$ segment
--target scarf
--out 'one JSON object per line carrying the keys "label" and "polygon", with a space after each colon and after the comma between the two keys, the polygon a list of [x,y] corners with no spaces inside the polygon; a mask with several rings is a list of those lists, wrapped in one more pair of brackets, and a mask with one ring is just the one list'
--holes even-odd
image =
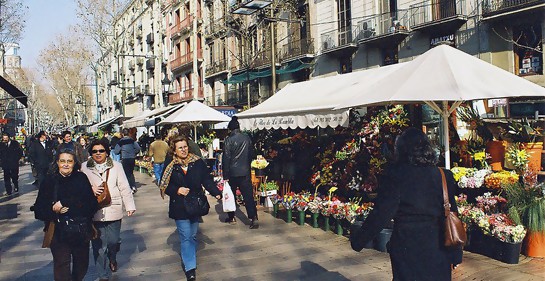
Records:
{"label": "scarf", "polygon": [[166,167],[162,177],[161,180],[159,187],[161,192],[161,196],[164,200],[165,191],[169,184],[173,169],[174,165],[175,165],[179,164],[183,169],[187,169],[190,163],[196,162],[197,161],[201,158],[191,153],[189,153],[187,157],[185,159],[181,159],[175,156],[174,156],[172,161]]}

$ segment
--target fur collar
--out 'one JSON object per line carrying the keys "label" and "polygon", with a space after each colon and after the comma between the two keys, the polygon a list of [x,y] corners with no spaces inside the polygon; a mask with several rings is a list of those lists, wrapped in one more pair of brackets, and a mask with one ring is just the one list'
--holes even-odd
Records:
{"label": "fur collar", "polygon": [[[86,167],[87,165],[87,168],[91,169],[95,168],[96,163],[91,157],[87,162]],[[108,157],[107,156],[106,163],[106,164],[108,168],[112,168],[114,165],[112,158]]]}

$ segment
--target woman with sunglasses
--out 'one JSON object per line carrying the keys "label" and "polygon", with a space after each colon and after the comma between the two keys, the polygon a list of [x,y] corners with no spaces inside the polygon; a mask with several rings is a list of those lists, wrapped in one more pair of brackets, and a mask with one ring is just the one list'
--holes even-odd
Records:
{"label": "woman with sunglasses", "polygon": [[[89,261],[89,242],[92,236],[91,225],[91,219],[98,207],[88,178],[82,173],[78,171],[80,165],[75,154],[72,150],[60,150],[49,173],[41,184],[37,198],[33,208],[36,218],[46,222],[46,228],[54,226],[52,239],[49,246],[53,257],[53,265],[54,281],[67,281],[82,280],[87,273]],[[76,220],[86,226],[87,231],[80,233],[67,232],[63,226],[70,220]],[[48,222],[54,221],[53,226]]]}
{"label": "woman with sunglasses", "polygon": [[117,271],[117,264],[116,255],[119,249],[121,222],[123,215],[123,205],[128,216],[132,216],[136,209],[132,193],[121,163],[112,160],[109,156],[110,150],[107,142],[101,139],[93,141],[90,145],[88,150],[91,158],[82,164],[81,171],[86,174],[91,184],[95,196],[99,195],[103,192],[105,187],[104,182],[106,182],[111,198],[111,204],[98,210],[95,214],[93,219],[95,227],[99,230],[100,236],[92,241],[94,259],[100,281],[109,280],[113,272]]}

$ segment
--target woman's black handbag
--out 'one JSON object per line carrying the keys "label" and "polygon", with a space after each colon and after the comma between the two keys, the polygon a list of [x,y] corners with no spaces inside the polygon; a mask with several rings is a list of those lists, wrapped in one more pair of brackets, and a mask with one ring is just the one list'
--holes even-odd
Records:
{"label": "woman's black handbag", "polygon": [[89,218],[79,217],[74,218],[70,218],[65,216],[60,216],[56,224],[56,229],[58,232],[58,236],[60,240],[69,244],[75,244],[84,243],[90,241],[92,237],[93,233],[92,227],[92,223]]}
{"label": "woman's black handbag", "polygon": [[201,192],[197,194],[187,194],[184,198],[184,207],[186,212],[189,217],[193,217],[204,216],[209,213],[210,206],[204,192]]}

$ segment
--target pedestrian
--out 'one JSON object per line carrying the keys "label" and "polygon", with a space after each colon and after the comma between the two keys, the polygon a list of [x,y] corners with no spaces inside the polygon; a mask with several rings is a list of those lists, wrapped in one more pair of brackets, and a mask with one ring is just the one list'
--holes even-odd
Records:
{"label": "pedestrian", "polygon": [[115,132],[110,141],[110,144],[111,158],[116,161],[120,162],[120,155],[114,151],[115,147],[121,138],[121,134],[119,132]]}
{"label": "pedestrian", "polygon": [[88,151],[89,149],[89,141],[87,136],[85,136],[81,135],[77,140],[77,141],[82,147],[83,148],[82,153],[83,158],[86,162],[88,160],[90,156]]}
{"label": "pedestrian", "polygon": [[69,131],[63,131],[61,135],[62,139],[62,141],[57,148],[57,153],[62,150],[68,149],[74,151],[75,154],[79,163],[82,163],[87,160],[84,155],[84,149],[81,145],[81,144],[72,140],[72,133]]}
{"label": "pedestrian", "polygon": [[100,236],[92,241],[94,260],[100,280],[109,280],[113,272],[117,272],[118,266],[116,257],[120,247],[120,232],[123,215],[123,206],[127,213],[127,216],[132,216],[136,210],[134,199],[127,179],[122,166],[119,162],[112,160],[109,156],[110,150],[107,142],[101,139],[92,142],[89,147],[89,153],[91,157],[87,162],[83,163],[81,170],[87,175],[96,196],[100,195],[104,190],[104,182],[106,182],[111,199],[111,204],[98,210],[93,217],[95,227],[99,230]]}
{"label": "pedestrian", "polygon": [[33,166],[36,170],[37,176],[37,182],[38,188],[44,180],[50,167],[53,160],[53,149],[47,141],[47,135],[44,131],[40,131],[37,135],[37,140],[32,143],[30,149],[30,154]]}
{"label": "pedestrian", "polygon": [[[35,217],[49,224],[49,222],[54,221],[54,232],[50,247],[53,258],[54,281],[82,281],[87,272],[89,261],[89,242],[93,234],[91,226],[91,219],[98,207],[97,200],[94,195],[89,181],[85,175],[77,170],[81,167],[73,150],[61,150],[57,156],[51,172],[41,185],[34,205]],[[63,226],[68,224],[70,220],[79,222],[78,226],[83,225],[80,232],[74,234],[68,233]]]}
{"label": "pedestrian", "polygon": [[122,165],[128,180],[133,193],[137,192],[136,184],[134,174],[135,160],[136,156],[140,151],[140,147],[138,143],[134,139],[129,136],[129,131],[126,127],[122,131],[123,136],[120,140],[116,145],[114,151],[120,155]]}
{"label": "pedestrian", "polygon": [[156,183],[158,186],[161,179],[161,175],[163,174],[164,166],[165,159],[169,150],[169,146],[166,142],[162,140],[160,136],[156,136],[154,140],[150,145],[148,156],[152,158],[153,163],[153,167]]}
{"label": "pedestrian", "polygon": [[199,157],[189,152],[188,141],[184,136],[178,136],[171,141],[170,146],[174,154],[173,160],[166,168],[160,184],[161,195],[166,194],[170,197],[169,208],[169,217],[175,220],[176,225],[180,240],[181,248],[180,252],[184,270],[187,280],[196,280],[196,254],[197,246],[196,235],[201,217],[189,216],[186,211],[184,201],[184,197],[189,194],[196,195],[203,191],[202,186],[212,195],[221,200],[221,193],[218,189],[213,180],[204,161]]}
{"label": "pedestrian", "polygon": [[[256,205],[254,198],[253,189],[251,183],[251,173],[250,166],[253,156],[253,148],[250,137],[240,132],[240,125],[235,115],[228,124],[229,135],[224,144],[224,150],[222,163],[223,169],[223,179],[229,183],[235,195],[238,187],[243,197],[248,218],[251,220],[250,229],[255,229],[259,228]],[[228,216],[225,220],[226,223],[236,224],[235,212],[228,212]]]}
{"label": "pedestrian", "polygon": [[[352,248],[357,251],[362,251],[363,245],[371,241],[393,219],[394,223],[393,232],[389,244],[389,251],[394,280],[451,280],[451,265],[461,264],[462,256],[462,247],[450,248],[444,247],[444,225],[443,190],[441,176],[437,163],[437,156],[428,138],[421,130],[414,128],[409,128],[398,137],[395,143],[395,163],[387,170],[387,174],[380,179],[377,200],[373,210],[366,219],[361,227],[355,227],[351,239]],[[456,202],[454,198],[455,182],[451,171],[445,170],[448,186],[448,194],[452,212],[457,212]]]}
{"label": "pedestrian", "polygon": [[[18,183],[19,175],[19,161],[23,155],[23,152],[20,144],[16,141],[11,139],[9,133],[5,132],[2,135],[2,142],[0,145],[0,158],[3,171],[4,175],[4,180],[6,195],[11,195],[13,191],[17,194],[19,191],[19,187]],[[13,184],[13,190],[12,189],[12,182]]]}

